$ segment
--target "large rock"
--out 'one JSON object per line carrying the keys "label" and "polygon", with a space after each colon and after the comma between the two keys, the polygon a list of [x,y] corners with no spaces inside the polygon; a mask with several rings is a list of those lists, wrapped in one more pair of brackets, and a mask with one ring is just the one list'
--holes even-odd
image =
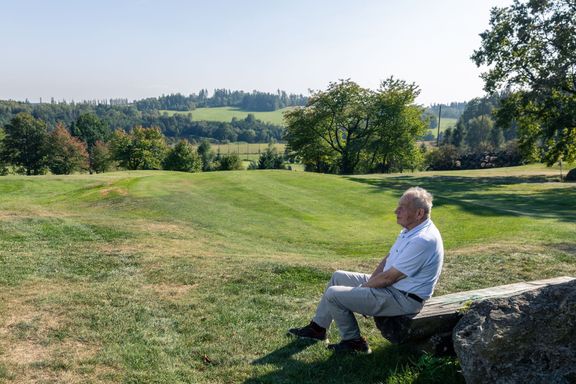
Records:
{"label": "large rock", "polygon": [[467,383],[576,383],[576,279],[567,283],[555,285],[508,298],[490,299],[473,304],[454,329],[453,335],[454,347],[459,359]]}

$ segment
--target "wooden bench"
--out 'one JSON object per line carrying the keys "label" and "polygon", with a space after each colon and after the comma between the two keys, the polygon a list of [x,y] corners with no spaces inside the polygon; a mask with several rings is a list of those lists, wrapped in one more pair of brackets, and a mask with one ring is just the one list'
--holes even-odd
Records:
{"label": "wooden bench", "polygon": [[453,329],[462,316],[465,308],[474,302],[492,298],[499,298],[512,296],[551,285],[563,283],[573,280],[573,277],[564,276],[551,279],[505,285],[483,289],[461,292],[435,297],[427,300],[421,312],[414,316],[409,315],[392,317],[375,317],[375,322],[383,337],[387,339],[394,344],[414,343],[421,344],[428,344],[428,351],[440,353],[449,346],[444,346],[448,341],[448,336],[451,349],[451,334]]}

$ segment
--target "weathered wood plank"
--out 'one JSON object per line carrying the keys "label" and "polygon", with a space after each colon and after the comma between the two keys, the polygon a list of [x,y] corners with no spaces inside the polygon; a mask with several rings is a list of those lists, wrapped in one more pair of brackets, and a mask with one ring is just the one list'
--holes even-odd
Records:
{"label": "weathered wood plank", "polygon": [[573,277],[564,276],[555,278],[528,282],[523,282],[475,290],[454,293],[436,297],[429,299],[422,310],[413,320],[425,317],[442,315],[457,312],[465,305],[470,302],[478,301],[490,298],[501,297],[507,297],[516,295],[525,292],[541,288],[550,285],[564,283],[573,280]]}
{"label": "weathered wood plank", "polygon": [[512,296],[551,285],[564,283],[573,280],[573,277],[564,276],[555,278],[535,281],[511,284],[476,290],[461,292],[434,297],[427,301],[421,312],[414,316],[380,317],[375,318],[376,325],[384,337],[393,343],[401,343],[425,340],[437,335],[448,335],[462,316],[461,311],[467,304],[491,298]]}

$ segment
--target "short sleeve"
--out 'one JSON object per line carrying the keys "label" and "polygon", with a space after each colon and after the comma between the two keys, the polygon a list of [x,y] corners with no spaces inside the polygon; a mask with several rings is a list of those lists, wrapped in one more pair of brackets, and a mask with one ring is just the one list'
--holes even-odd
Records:
{"label": "short sleeve", "polygon": [[412,277],[419,272],[426,261],[429,251],[430,243],[424,239],[420,238],[416,238],[409,242],[400,252],[401,253],[391,265],[393,267],[408,277]]}

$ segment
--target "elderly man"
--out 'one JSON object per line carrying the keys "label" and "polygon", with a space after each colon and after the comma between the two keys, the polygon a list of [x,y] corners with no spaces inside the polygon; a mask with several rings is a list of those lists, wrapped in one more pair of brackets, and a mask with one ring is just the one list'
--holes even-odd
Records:
{"label": "elderly man", "polygon": [[397,223],[403,227],[399,236],[387,255],[379,264],[371,275],[353,272],[339,271],[334,273],[320,301],[315,315],[310,324],[301,328],[290,329],[289,334],[302,338],[327,341],[326,332],[334,319],[339,329],[341,338],[341,343],[328,345],[329,349],[339,352],[359,352],[370,353],[371,351],[366,341],[361,335],[354,313],[370,316],[395,316],[419,313],[426,300],[431,297],[441,272],[443,261],[443,243],[440,233],[430,218],[432,203],[432,195],[422,188],[416,187],[409,189],[403,194],[395,211]]}

